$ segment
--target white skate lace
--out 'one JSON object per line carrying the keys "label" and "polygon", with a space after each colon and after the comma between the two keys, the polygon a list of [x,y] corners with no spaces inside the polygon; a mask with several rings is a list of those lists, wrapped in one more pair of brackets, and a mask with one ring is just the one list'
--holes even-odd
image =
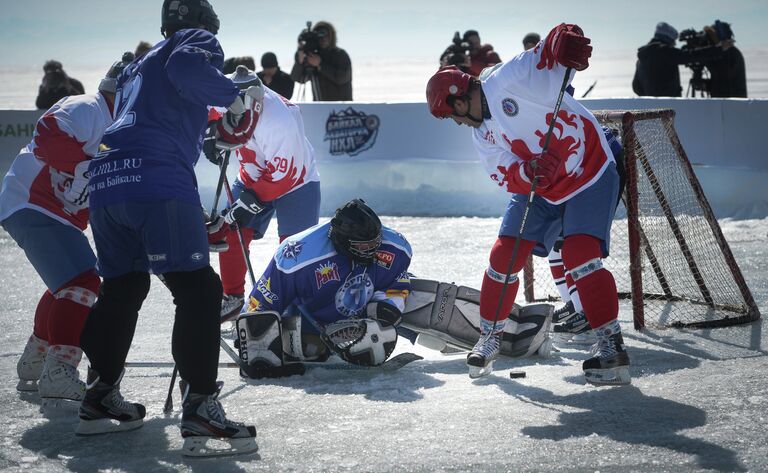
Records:
{"label": "white skate lace", "polygon": [[499,350],[499,345],[500,333],[495,334],[487,335],[481,337],[476,344],[472,351],[474,353],[479,354],[485,358],[487,358]]}
{"label": "white skate lace", "polygon": [[234,426],[243,426],[243,423],[233,421],[226,418],[226,414],[221,403],[217,399],[217,395],[213,395],[208,397],[206,401],[206,411],[210,419],[214,420],[216,422],[223,424]]}

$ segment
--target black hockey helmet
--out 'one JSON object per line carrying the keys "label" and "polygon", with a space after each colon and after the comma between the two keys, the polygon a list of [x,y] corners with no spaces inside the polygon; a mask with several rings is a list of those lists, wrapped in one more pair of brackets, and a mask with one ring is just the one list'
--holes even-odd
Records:
{"label": "black hockey helmet", "polygon": [[338,252],[349,255],[356,261],[362,264],[369,264],[373,262],[377,250],[381,244],[382,236],[382,226],[379,218],[373,210],[361,199],[354,199],[336,210],[335,214],[331,221],[329,232],[329,237]]}
{"label": "black hockey helmet", "polygon": [[164,37],[168,37],[177,31],[187,28],[202,28],[216,35],[220,26],[219,20],[210,3],[205,0],[164,0],[161,15],[162,15],[161,32]]}
{"label": "black hockey helmet", "polygon": [[98,89],[100,91],[114,94],[116,91],[117,83],[117,79],[120,74],[135,58],[134,53],[130,52],[124,52],[120,61],[113,63],[106,75],[100,82]]}

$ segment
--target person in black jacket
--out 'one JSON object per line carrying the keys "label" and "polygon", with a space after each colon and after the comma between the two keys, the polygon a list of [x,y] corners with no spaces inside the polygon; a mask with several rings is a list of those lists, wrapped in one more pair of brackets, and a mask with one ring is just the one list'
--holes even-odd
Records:
{"label": "person in black jacket", "polygon": [[261,60],[262,71],[258,72],[257,76],[261,79],[262,83],[283,97],[290,100],[292,96],[294,88],[294,82],[290,75],[281,70],[275,54],[271,52],[263,53]]}
{"label": "person in black jacket", "polygon": [[[732,46],[723,52],[722,56],[719,60],[707,62],[706,67],[710,73],[709,93],[712,98],[725,98],[732,97],[747,98],[746,70],[744,58],[740,50],[736,46]],[[713,26],[704,26],[703,30],[712,43],[716,43],[721,36],[731,40],[733,35],[729,24],[718,20]]]}
{"label": "person in black jacket", "polygon": [[295,63],[291,72],[291,79],[302,84],[311,81],[314,101],[352,101],[352,72],[351,61],[346,51],[337,46],[337,38],[335,29],[329,22],[321,21],[314,25],[312,30],[319,38],[319,47],[314,50],[305,51],[307,45],[300,43],[295,56]]}
{"label": "person in black jacket", "polygon": [[76,79],[69,77],[63,69],[62,65],[59,61],[53,60],[49,60],[43,65],[44,75],[36,100],[36,108],[44,110],[48,109],[61,99],[67,96],[84,94],[85,92],[82,83]]}
{"label": "person in black jacket", "polygon": [[691,49],[679,49],[674,46],[678,36],[677,30],[665,22],[659,22],[656,28],[655,34],[649,43],[638,49],[636,70],[632,85],[634,92],[641,96],[660,96],[679,97],[683,94],[680,80],[679,65],[697,63],[715,60],[720,58],[722,54],[732,43],[728,41],[724,41],[715,46]]}

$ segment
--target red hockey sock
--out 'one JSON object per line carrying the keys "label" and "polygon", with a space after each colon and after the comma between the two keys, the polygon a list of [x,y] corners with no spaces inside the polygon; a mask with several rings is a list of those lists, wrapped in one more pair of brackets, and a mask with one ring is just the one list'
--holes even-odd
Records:
{"label": "red hockey sock", "polygon": [[[228,251],[219,253],[220,273],[224,295],[240,295],[244,294],[245,276],[247,269],[246,263],[243,257],[242,250],[237,232],[233,227],[227,234]],[[247,250],[253,238],[254,229],[246,228],[242,228],[243,242]]]}
{"label": "red hockey sock", "polygon": [[53,295],[50,291],[46,290],[41,297],[39,301],[35,312],[33,333],[39,339],[47,341],[49,340],[49,335],[48,328],[50,309],[55,300]]}
{"label": "red hockey sock", "polygon": [[587,319],[593,328],[598,328],[613,320],[617,320],[618,312],[618,297],[615,281],[611,273],[602,267],[601,241],[597,238],[589,235],[580,234],[566,237],[562,250],[563,260],[576,286]]}
{"label": "red hockey sock", "polygon": [[[480,295],[480,313],[483,318],[492,322],[496,317],[499,302],[504,286],[504,282],[515,241],[514,237],[501,236],[497,239],[490,253],[489,266],[484,275]],[[504,299],[499,313],[498,320],[505,320],[512,309],[519,285],[517,274],[522,268],[535,245],[534,241],[522,240],[510,275],[508,287],[504,293]]]}
{"label": "red hockey sock", "polygon": [[50,306],[48,322],[49,345],[64,345],[79,346],[80,335],[86,319],[96,299],[99,290],[100,280],[94,270],[87,270],[63,285],[53,296],[54,300]]}

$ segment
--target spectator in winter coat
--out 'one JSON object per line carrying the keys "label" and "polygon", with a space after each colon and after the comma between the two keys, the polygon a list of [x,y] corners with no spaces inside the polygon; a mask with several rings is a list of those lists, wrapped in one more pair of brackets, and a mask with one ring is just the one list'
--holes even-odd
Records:
{"label": "spectator in winter coat", "polygon": [[84,94],[85,92],[82,83],[76,79],[69,77],[63,69],[62,65],[59,61],[53,60],[49,60],[43,65],[44,75],[36,101],[36,109],[47,110],[62,98],[67,96]]}
{"label": "spectator in winter coat", "polygon": [[[710,96],[714,98],[723,98],[734,97],[747,98],[746,74],[744,57],[739,49],[733,46],[724,51],[720,60],[707,62],[706,66],[710,73],[710,86],[709,88]],[[726,25],[727,31],[727,37],[732,38],[732,34],[729,24],[717,21],[715,25],[702,28],[712,43],[717,44],[719,37],[715,27],[721,25]]]}
{"label": "spectator in winter coat", "polygon": [[290,100],[294,89],[294,82],[290,75],[281,70],[275,54],[271,52],[267,52],[262,56],[261,61],[262,70],[257,75],[265,85],[283,97]]}
{"label": "spectator in winter coat", "polygon": [[313,51],[305,51],[301,43],[295,55],[295,62],[290,75],[293,80],[300,83],[311,82],[314,101],[352,101],[352,72],[351,61],[346,51],[338,47],[336,31],[332,24],[321,20],[313,26],[312,30],[319,38],[319,47]]}
{"label": "spectator in winter coat", "polygon": [[489,44],[482,44],[477,30],[467,30],[463,36],[463,41],[469,43],[470,47],[470,58],[471,64],[467,72],[471,75],[478,76],[483,69],[501,62],[499,55],[493,50],[493,46]]}

